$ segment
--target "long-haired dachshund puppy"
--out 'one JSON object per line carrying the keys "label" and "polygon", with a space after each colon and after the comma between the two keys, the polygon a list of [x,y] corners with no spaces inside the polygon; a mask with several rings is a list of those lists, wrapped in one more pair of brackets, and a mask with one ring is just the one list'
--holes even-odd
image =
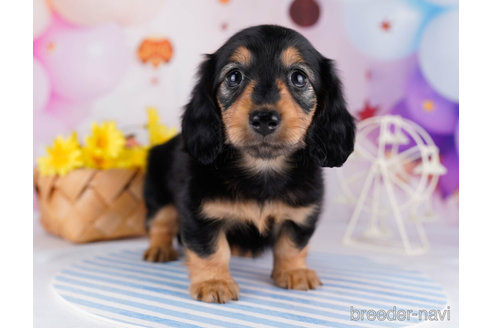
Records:
{"label": "long-haired dachshund puppy", "polygon": [[267,247],[273,247],[274,260],[271,277],[276,285],[283,288],[303,290],[313,289],[322,284],[317,274],[306,266],[307,245],[314,231],[321,209],[323,194],[322,167],[337,167],[342,165],[354,149],[354,120],[347,110],[340,83],[332,61],[324,57],[299,33],[279,26],[263,25],[245,29],[234,35],[219,49],[201,64],[197,83],[182,118],[182,134],[150,151],[144,191],[150,229],[150,246],[144,255],[145,260],[155,262],[175,260],[177,256],[172,240],[177,234],[185,249],[190,281],[190,295],[197,300],[221,303],[238,299],[239,289],[228,269],[231,254],[255,256]]}

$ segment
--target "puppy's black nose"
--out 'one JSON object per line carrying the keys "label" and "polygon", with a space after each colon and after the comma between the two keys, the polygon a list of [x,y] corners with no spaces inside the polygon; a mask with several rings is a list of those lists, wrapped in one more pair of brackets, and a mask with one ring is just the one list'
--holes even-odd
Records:
{"label": "puppy's black nose", "polygon": [[249,119],[251,127],[258,133],[264,136],[273,133],[277,129],[280,124],[280,115],[278,112],[271,110],[260,110],[262,111],[257,110],[250,113]]}

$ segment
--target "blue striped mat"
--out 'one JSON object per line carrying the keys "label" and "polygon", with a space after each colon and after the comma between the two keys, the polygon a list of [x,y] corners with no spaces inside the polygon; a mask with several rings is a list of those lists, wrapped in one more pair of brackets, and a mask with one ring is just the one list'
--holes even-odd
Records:
{"label": "blue striped mat", "polygon": [[440,286],[421,273],[374,262],[364,257],[319,253],[312,253],[308,258],[308,265],[317,271],[323,283],[321,288],[307,292],[281,289],[273,286],[270,277],[272,259],[270,253],[258,259],[232,258],[230,266],[231,273],[240,287],[240,301],[223,304],[210,304],[192,300],[189,295],[187,271],[183,260],[167,263],[149,263],[141,260],[143,249],[133,249],[110,253],[80,261],[59,272],[53,280],[54,289],[65,300],[89,313],[122,326],[153,327],[339,327],[347,328],[360,327],[401,327],[419,322],[419,318],[411,317],[404,321],[355,320],[359,310],[414,310],[440,310],[446,308],[446,298]]}

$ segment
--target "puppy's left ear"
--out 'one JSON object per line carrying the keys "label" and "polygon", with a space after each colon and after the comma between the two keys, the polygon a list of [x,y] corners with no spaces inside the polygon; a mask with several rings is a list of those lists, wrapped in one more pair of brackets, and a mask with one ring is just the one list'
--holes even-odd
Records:
{"label": "puppy's left ear", "polygon": [[209,55],[201,65],[198,73],[199,79],[193,90],[190,102],[186,106],[182,119],[182,133],[185,150],[194,158],[206,165],[211,164],[222,150],[223,144],[223,138],[222,123],[218,107],[214,98],[215,60],[215,55]]}
{"label": "puppy's left ear", "polygon": [[318,105],[311,125],[306,136],[307,152],[317,161],[320,166],[327,167],[337,167],[341,166],[352,152],[354,148],[355,134],[355,126],[353,118],[347,109],[342,89],[342,85],[335,71],[335,68],[331,60],[324,58],[320,62],[321,85],[318,94]]}

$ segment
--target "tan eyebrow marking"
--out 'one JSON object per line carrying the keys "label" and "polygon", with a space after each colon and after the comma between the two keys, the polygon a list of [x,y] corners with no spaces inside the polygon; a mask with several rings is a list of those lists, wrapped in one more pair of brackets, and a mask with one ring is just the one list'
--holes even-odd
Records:
{"label": "tan eyebrow marking", "polygon": [[243,65],[247,65],[251,62],[251,58],[252,56],[250,51],[244,46],[239,46],[234,52],[230,58],[230,61],[235,62],[236,62]]}
{"label": "tan eyebrow marking", "polygon": [[301,63],[305,62],[299,51],[294,47],[291,46],[286,49],[282,51],[281,56],[282,63],[283,63],[285,67],[289,67],[293,64],[297,63]]}

